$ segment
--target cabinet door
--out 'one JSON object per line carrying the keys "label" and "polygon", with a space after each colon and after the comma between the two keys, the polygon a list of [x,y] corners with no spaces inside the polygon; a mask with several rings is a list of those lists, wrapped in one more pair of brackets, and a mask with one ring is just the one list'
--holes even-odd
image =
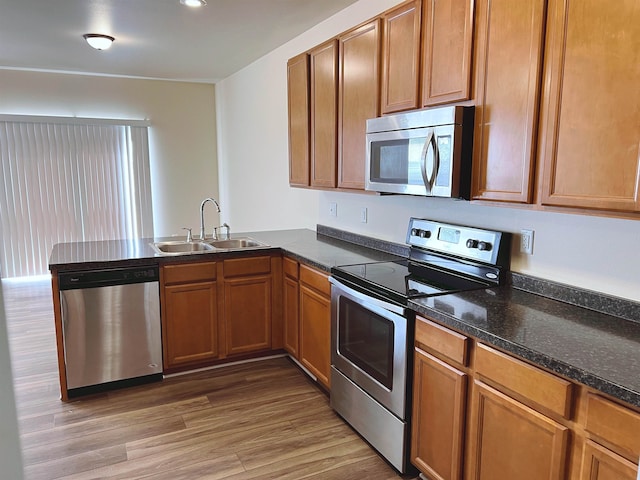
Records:
{"label": "cabinet door", "polygon": [[582,462],[581,480],[636,480],[636,475],[638,468],[635,464],[588,439],[585,444]]}
{"label": "cabinet door", "polygon": [[289,184],[295,186],[309,186],[310,181],[309,142],[309,55],[304,53],[289,60],[287,66],[288,94],[289,166]]}
{"label": "cabinet door", "polygon": [[477,480],[552,480],[564,480],[568,443],[568,429],[545,416],[477,380],[474,383],[472,399],[472,415],[469,438],[469,453],[467,461],[467,478]]}
{"label": "cabinet door", "polygon": [[441,480],[449,480],[460,479],[462,474],[467,375],[416,347],[415,354],[411,455],[412,461],[420,470],[431,478]]}
{"label": "cabinet door", "polygon": [[544,34],[545,0],[477,0],[477,36],[475,57],[476,99],[474,151],[472,182],[472,198],[525,203],[532,202],[535,154]]}
{"label": "cabinet door", "polygon": [[380,47],[380,20],[375,20],[339,37],[339,56],[340,60],[339,79],[339,106],[338,129],[339,140],[338,169],[338,188],[364,189],[366,145],[366,119],[377,117],[379,113],[380,85],[379,63]]}
{"label": "cabinet door", "polygon": [[216,282],[202,282],[179,285],[164,286],[163,295],[163,322],[165,326],[164,335],[164,368],[169,368],[189,363],[196,363],[216,358],[218,354],[218,332]]}
{"label": "cabinet door", "polygon": [[613,5],[601,0],[562,1],[550,0],[545,86],[550,85],[545,100],[542,149],[544,160],[542,204],[624,211],[640,211],[640,68],[640,9],[636,0],[619,0]]}
{"label": "cabinet door", "polygon": [[337,154],[337,88],[338,52],[337,41],[333,40],[314,49],[310,52],[311,100],[310,104],[311,112],[311,186],[336,188]]}
{"label": "cabinet door", "polygon": [[224,309],[226,344],[226,354],[231,355],[263,350],[271,348],[271,276],[257,276],[233,278],[224,280]]}
{"label": "cabinet door", "polygon": [[474,15],[474,0],[423,0],[423,36],[422,59],[423,64],[422,91],[422,105],[426,107],[439,104],[470,99],[471,58],[472,50]]}
{"label": "cabinet door", "polygon": [[284,338],[284,349],[296,358],[299,359],[299,285],[297,279],[285,275],[284,280],[284,329],[285,333]]}
{"label": "cabinet door", "polygon": [[330,388],[330,344],[331,338],[330,303],[330,297],[319,293],[305,285],[301,283],[300,288],[300,361],[311,373],[317,377],[318,381],[326,387]]}
{"label": "cabinet door", "polygon": [[414,0],[405,3],[383,15],[383,45],[382,49],[383,59],[382,90],[381,102],[382,106],[382,113],[389,113],[418,108],[419,104],[418,98],[420,62],[420,38],[421,4],[420,0]]}

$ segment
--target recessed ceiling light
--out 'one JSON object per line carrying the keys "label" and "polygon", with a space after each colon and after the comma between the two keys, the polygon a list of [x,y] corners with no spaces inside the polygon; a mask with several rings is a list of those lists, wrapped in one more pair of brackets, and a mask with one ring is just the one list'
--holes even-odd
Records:
{"label": "recessed ceiling light", "polygon": [[193,8],[204,6],[207,4],[205,0],[180,0],[180,4],[190,7],[195,7]]}
{"label": "recessed ceiling light", "polygon": [[107,35],[99,34],[84,34],[83,36],[89,45],[95,49],[100,50],[106,50],[110,48],[115,38]]}

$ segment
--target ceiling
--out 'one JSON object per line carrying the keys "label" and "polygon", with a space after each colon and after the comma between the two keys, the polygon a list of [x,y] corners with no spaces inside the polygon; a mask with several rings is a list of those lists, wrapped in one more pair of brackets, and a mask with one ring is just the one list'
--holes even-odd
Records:
{"label": "ceiling", "polygon": [[[45,70],[204,82],[213,83],[230,75],[356,1],[352,0],[207,0],[206,6],[195,9],[181,5],[178,0],[0,0],[0,68]],[[81,36],[86,33],[99,33],[114,36],[116,40],[108,51],[97,51],[88,46]]]}

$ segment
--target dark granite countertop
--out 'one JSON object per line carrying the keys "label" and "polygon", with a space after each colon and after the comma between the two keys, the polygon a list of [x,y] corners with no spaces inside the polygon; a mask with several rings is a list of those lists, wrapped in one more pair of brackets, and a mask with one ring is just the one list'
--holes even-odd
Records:
{"label": "dark granite countertop", "polygon": [[[513,273],[514,285],[427,298],[410,302],[410,307],[434,320],[566,377],[636,406],[640,407],[640,304],[604,297],[594,292],[588,292]],[[318,225],[318,233],[304,229],[238,233],[231,236],[250,236],[291,257],[327,272],[335,265],[394,260],[408,254],[406,247]],[[219,258],[239,252],[223,253],[216,252],[175,256],[163,256],[156,254],[149,244],[153,239],[72,243],[59,244],[54,247],[50,259],[51,272],[124,266],[159,264],[190,259]],[[577,298],[586,308],[570,304]],[[173,240],[177,238],[163,238],[154,240]],[[562,301],[546,297],[554,295]]]}
{"label": "dark granite countertop", "polygon": [[478,290],[421,299],[409,302],[414,310],[456,330],[502,349],[575,381],[589,386],[640,408],[640,323],[594,311],[517,289],[509,285],[496,288]]}
{"label": "dark granite countertop", "polygon": [[[184,237],[170,237],[166,238],[146,238],[131,240],[114,240],[55,244],[49,259],[49,269],[54,272],[139,265],[160,264],[179,261],[211,259],[232,255],[238,255],[239,251],[225,252],[216,251],[181,255],[159,255],[149,244],[153,242],[177,240]],[[248,236],[303,262],[327,272],[334,266],[355,263],[395,260],[399,257],[394,254],[360,245],[306,229],[255,232],[232,233],[231,238]],[[242,251],[248,254],[249,250]]]}

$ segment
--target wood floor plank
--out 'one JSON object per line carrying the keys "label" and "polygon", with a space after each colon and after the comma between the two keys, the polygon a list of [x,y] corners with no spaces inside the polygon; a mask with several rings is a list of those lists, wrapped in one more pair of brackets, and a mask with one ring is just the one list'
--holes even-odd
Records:
{"label": "wood floor plank", "polygon": [[282,357],[171,376],[160,382],[84,397],[66,403],[60,401],[50,282],[6,285],[3,280],[3,286],[19,423],[27,480],[88,480],[92,479],[215,480],[349,480],[353,479],[384,480],[399,479],[399,475],[331,409],[327,395],[287,358]]}
{"label": "wood floor plank", "polygon": [[[93,450],[75,455],[58,458],[45,462],[29,465],[26,468],[25,475],[32,480],[51,480],[53,471],[59,477],[81,473],[81,476],[93,475],[94,471],[103,467],[121,463],[127,460],[126,450],[125,446],[121,444],[116,446]],[[93,472],[89,474],[88,475],[87,471]]]}
{"label": "wood floor plank", "polygon": [[97,432],[89,432],[81,437],[75,436],[50,443],[36,442],[34,446],[29,445],[31,439],[27,434],[23,447],[23,459],[28,464],[45,462],[66,456],[72,456],[91,451],[121,444],[138,439],[184,429],[185,425],[180,416],[171,418],[162,418],[144,423],[122,427],[101,429]]}

